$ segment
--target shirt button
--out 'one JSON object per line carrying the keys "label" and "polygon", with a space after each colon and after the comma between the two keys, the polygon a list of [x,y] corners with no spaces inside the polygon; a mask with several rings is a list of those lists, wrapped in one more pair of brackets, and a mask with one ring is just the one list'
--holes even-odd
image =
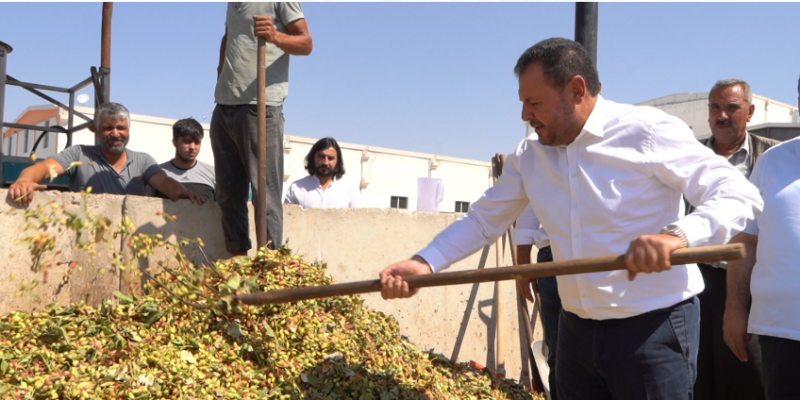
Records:
{"label": "shirt button", "polygon": [[577,234],[573,234],[573,238],[576,238],[576,240],[579,236],[579,234],[575,233]]}
{"label": "shirt button", "polygon": [[578,207],[577,203],[573,203],[572,207],[576,209]]}

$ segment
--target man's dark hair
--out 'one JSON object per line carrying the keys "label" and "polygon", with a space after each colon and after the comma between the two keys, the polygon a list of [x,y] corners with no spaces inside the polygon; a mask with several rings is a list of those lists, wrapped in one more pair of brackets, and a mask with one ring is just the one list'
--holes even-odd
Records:
{"label": "man's dark hair", "polygon": [[600,90],[600,84],[598,71],[585,49],[580,43],[564,38],[551,38],[539,42],[525,51],[518,60],[514,70],[516,77],[522,75],[531,64],[538,63],[542,66],[545,77],[549,85],[557,89],[563,89],[569,80],[578,75],[583,77],[592,96],[597,96]]}
{"label": "man's dark hair", "polygon": [[305,159],[305,167],[308,171],[310,176],[316,174],[315,157],[317,152],[331,148],[335,148],[337,155],[337,163],[334,169],[334,174],[336,179],[340,179],[345,173],[342,154],[340,147],[335,139],[331,137],[326,137],[319,140],[313,145]]}
{"label": "man's dark hair", "polygon": [[199,122],[192,118],[185,118],[177,121],[173,126],[173,139],[177,139],[182,137],[189,136],[193,139],[198,142],[202,142],[204,135],[204,130],[202,126]]}

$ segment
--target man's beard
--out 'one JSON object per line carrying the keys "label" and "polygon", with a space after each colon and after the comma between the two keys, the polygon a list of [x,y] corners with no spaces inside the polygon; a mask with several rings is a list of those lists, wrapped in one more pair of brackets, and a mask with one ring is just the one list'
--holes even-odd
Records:
{"label": "man's beard", "polygon": [[326,177],[332,176],[336,174],[338,171],[336,167],[322,169],[318,166],[316,169],[315,174],[319,176]]}
{"label": "man's beard", "polygon": [[101,145],[104,150],[110,153],[115,154],[120,154],[124,152],[129,139],[121,138],[121,141],[115,141],[112,143],[111,137],[101,141]]}

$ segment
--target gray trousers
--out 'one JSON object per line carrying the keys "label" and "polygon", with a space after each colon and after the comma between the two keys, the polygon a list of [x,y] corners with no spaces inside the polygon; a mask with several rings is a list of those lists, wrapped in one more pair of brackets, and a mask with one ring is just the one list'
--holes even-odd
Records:
{"label": "gray trousers", "polygon": [[[222,211],[222,225],[227,251],[233,254],[242,254],[253,247],[249,237],[249,220],[247,204],[251,190],[253,200],[258,194],[257,177],[258,173],[257,112],[257,105],[217,105],[214,110],[210,126],[210,137],[215,163],[217,201]],[[266,114],[267,118],[267,224],[269,248],[276,249],[282,245],[283,216],[282,199],[283,178],[284,174],[283,157],[284,118],[281,106],[275,107],[268,106]]]}

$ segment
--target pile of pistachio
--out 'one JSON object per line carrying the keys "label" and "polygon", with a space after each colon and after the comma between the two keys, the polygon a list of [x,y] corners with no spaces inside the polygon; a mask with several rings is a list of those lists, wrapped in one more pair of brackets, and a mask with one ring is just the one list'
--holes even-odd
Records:
{"label": "pile of pistachio", "polygon": [[249,308],[230,302],[219,308],[218,299],[238,292],[330,284],[324,265],[307,265],[284,248],[278,251],[261,250],[255,259],[244,257],[214,263],[214,267],[190,265],[154,276],[165,286],[145,284],[145,292],[136,297],[119,293],[96,309],[80,303],[67,307],[53,306],[35,313],[16,312],[0,317],[0,399],[442,399],[533,399],[533,394],[511,380],[493,378],[490,374],[462,364],[454,364],[433,352],[423,352],[400,334],[395,319],[366,308],[359,296],[349,296]]}

